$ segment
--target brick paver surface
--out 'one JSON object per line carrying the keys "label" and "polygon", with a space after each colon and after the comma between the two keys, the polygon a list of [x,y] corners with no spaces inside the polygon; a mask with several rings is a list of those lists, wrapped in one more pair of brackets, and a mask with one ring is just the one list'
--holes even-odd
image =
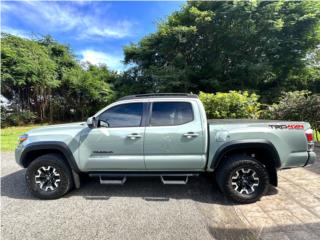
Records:
{"label": "brick paver surface", "polygon": [[269,240],[284,239],[301,239],[316,240],[320,239],[320,163],[319,159],[320,153],[320,146],[316,146],[316,150],[318,158],[315,164],[309,167],[279,171],[278,176],[279,184],[278,189],[271,187],[268,196],[263,197],[259,202],[247,205],[234,205],[237,214],[241,219],[254,234],[257,238]]}

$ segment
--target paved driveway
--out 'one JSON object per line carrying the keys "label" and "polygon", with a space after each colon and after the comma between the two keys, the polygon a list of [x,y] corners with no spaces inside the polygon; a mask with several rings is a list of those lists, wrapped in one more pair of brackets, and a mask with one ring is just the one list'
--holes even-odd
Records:
{"label": "paved driveway", "polygon": [[273,188],[270,190],[269,195],[263,198],[258,203],[247,205],[234,205],[235,209],[242,222],[246,223],[248,229],[252,229],[260,238],[274,240],[279,239],[283,240],[290,239],[320,239],[320,163],[319,159],[320,153],[320,145],[316,149],[318,158],[316,163],[310,167],[285,170],[279,172],[279,186],[277,189]]}
{"label": "paved driveway", "polygon": [[[24,170],[19,168],[14,162],[13,153],[2,153],[1,165],[1,201],[2,213],[1,231],[2,239],[129,239],[273,239],[320,239],[320,162],[309,168],[288,170],[280,172],[279,177],[280,185],[278,189],[271,188],[268,195],[255,204],[245,205],[234,205],[223,198],[208,176],[192,179],[187,186],[175,186],[161,185],[159,178],[141,179],[129,179],[124,186],[110,186],[100,185],[96,180],[89,180],[79,189],[58,200],[43,201],[33,198],[27,191],[24,179]],[[320,157],[320,146],[317,151]]]}

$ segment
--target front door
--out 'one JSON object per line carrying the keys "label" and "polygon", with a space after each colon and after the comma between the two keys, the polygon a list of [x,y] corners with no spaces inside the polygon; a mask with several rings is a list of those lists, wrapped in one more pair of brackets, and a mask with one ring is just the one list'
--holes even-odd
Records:
{"label": "front door", "polygon": [[198,110],[197,103],[193,101],[187,102],[178,101],[172,102],[165,101],[167,102],[153,102],[151,108],[151,114],[149,123],[146,127],[144,146],[145,160],[146,168],[149,170],[201,170],[205,167],[205,138],[199,111]]}
{"label": "front door", "polygon": [[142,125],[142,119],[144,104],[142,103],[124,103],[111,107],[97,117],[101,125],[96,128],[89,128],[84,130],[81,135],[80,152],[80,161],[81,169],[86,171],[129,170],[145,170],[143,151],[144,132],[145,128]]}

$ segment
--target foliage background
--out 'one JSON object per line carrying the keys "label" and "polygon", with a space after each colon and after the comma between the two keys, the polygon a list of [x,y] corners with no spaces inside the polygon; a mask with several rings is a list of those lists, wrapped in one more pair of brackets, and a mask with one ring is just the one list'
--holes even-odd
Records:
{"label": "foliage background", "polygon": [[200,92],[199,97],[204,105],[206,112],[208,118],[218,119],[235,118],[249,118],[258,119],[260,114],[260,108],[261,104],[257,101],[259,97],[254,93],[250,94],[246,91],[242,92],[231,91],[227,93],[221,93],[219,92],[215,94],[211,94]]}
{"label": "foliage background", "polygon": [[187,3],[178,11],[159,23],[157,31],[144,37],[138,42],[124,47],[125,61],[131,67],[123,72],[112,72],[104,65],[93,65],[89,63],[80,63],[69,46],[61,44],[49,36],[32,39],[26,39],[4,33],[1,34],[1,94],[12,103],[1,111],[1,126],[22,125],[28,123],[59,122],[83,120],[122,95],[155,92],[191,92],[199,94],[206,107],[209,118],[272,118],[291,120],[303,120],[311,122],[314,127],[318,127],[319,116],[320,70],[320,3],[313,1],[236,1],[197,2],[193,1]]}

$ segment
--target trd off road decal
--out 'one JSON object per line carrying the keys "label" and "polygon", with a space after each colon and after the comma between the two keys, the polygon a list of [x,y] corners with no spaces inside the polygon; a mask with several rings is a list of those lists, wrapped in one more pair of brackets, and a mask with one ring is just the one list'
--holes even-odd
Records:
{"label": "trd off road decal", "polygon": [[289,125],[283,124],[276,124],[274,125],[269,125],[269,127],[271,127],[273,129],[289,129],[302,130],[304,129],[304,125],[300,124],[287,124]]}

